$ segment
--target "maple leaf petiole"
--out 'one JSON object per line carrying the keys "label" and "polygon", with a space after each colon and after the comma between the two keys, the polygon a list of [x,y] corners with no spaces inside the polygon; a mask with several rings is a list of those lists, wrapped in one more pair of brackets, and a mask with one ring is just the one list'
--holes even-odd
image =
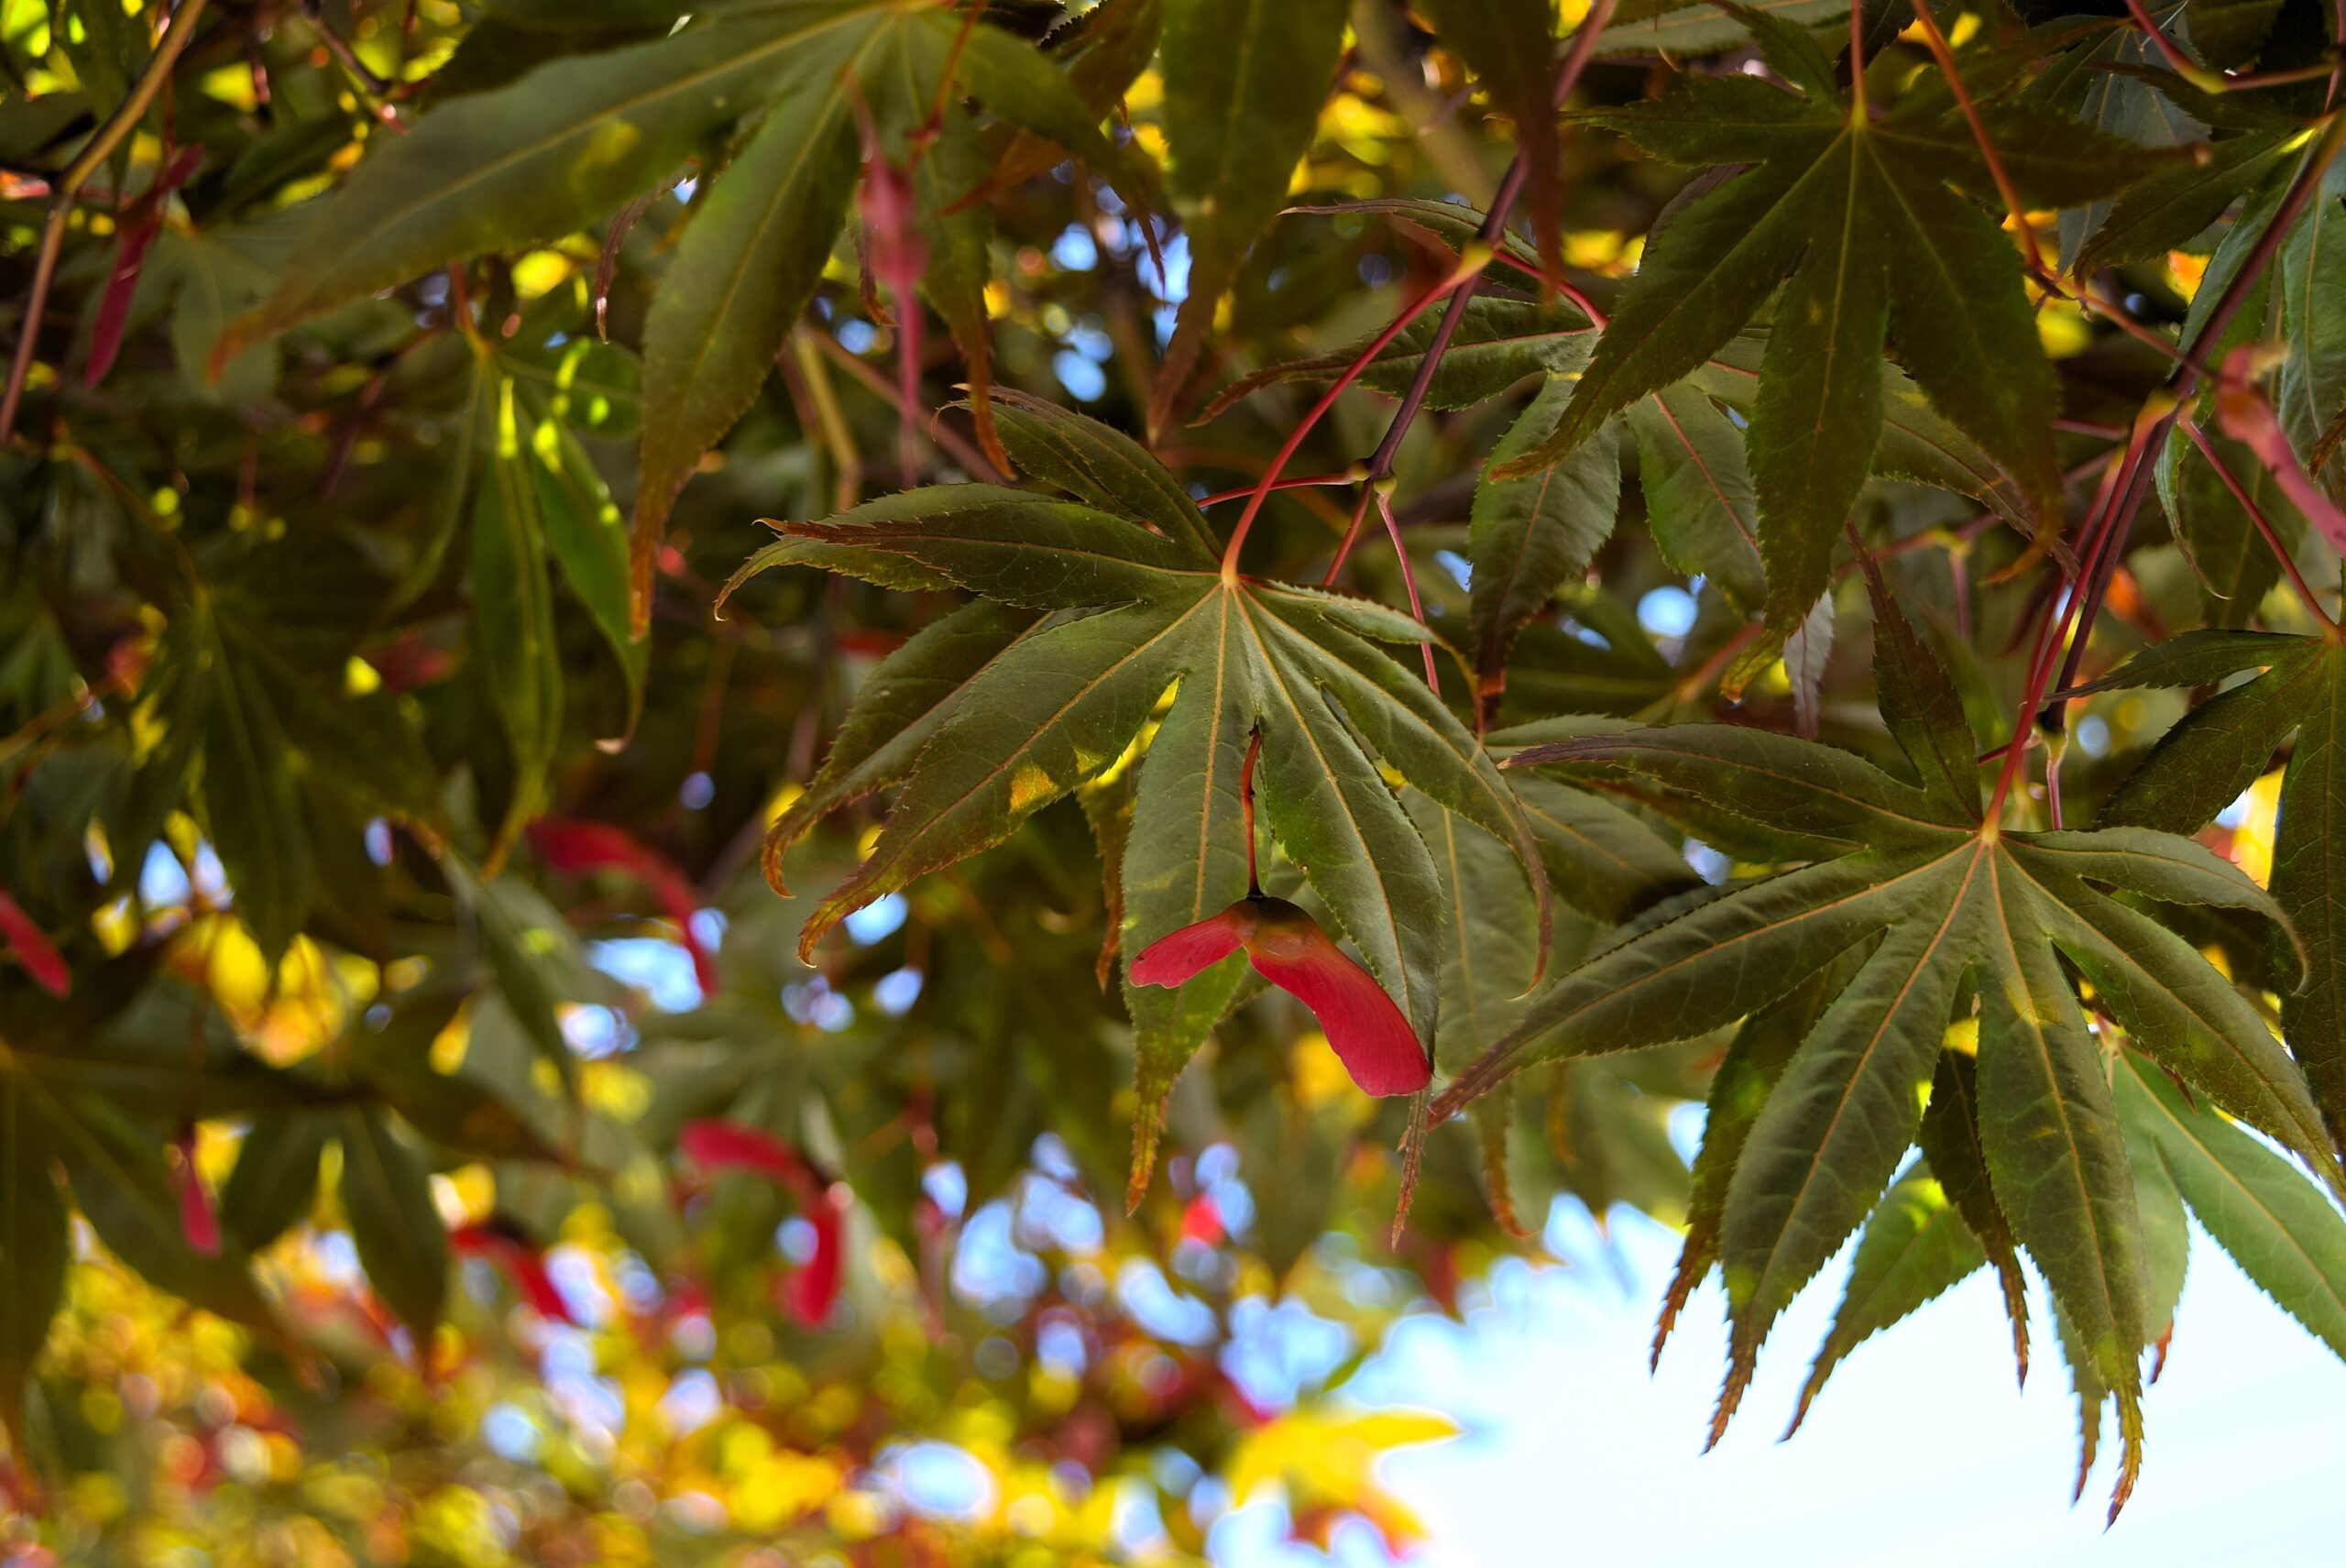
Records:
{"label": "maple leaf petiole", "polygon": [[1220,569],[1223,584],[1234,587],[1238,579],[1238,564],[1245,539],[1263,505],[1306,438],[1343,394],[1408,327],[1430,307],[1476,278],[1491,258],[1490,247],[1471,244],[1449,275],[1410,302],[1382,332],[1371,340],[1292,429],[1253,489],[1226,546]]}
{"label": "maple leaf petiole", "polygon": [[[2178,426],[2198,449],[2251,521],[2272,551],[2306,610],[2333,638],[2338,631],[2338,623],[2326,611],[2298,569],[2293,555],[2264,511],[2248,494],[2196,421],[2185,416]],[[2303,511],[2306,503],[2254,439],[2243,436],[2232,422],[2232,389],[2227,387],[2224,404],[2227,433],[2247,442],[2252,451],[2271,469]],[[2336,520],[2337,506],[2308,481],[2300,481],[2328,510]],[[2266,422],[2272,422],[2271,411],[2252,392],[2247,392]],[[2293,454],[2287,467],[2297,470]]]}
{"label": "maple leaf petiole", "polygon": [[[2088,632],[2149,488],[2149,451],[2162,441],[2199,385],[2200,371],[2195,358],[2200,344],[2218,341],[2311,200],[2341,145],[2346,145],[2346,115],[2333,111],[2320,122],[2321,129],[2251,250],[2196,332],[2179,348],[2176,370],[2141,409],[2123,461],[2106,477],[2090,517],[2071,593],[2047,599],[2045,626],[1988,814],[1990,823],[1997,821],[2028,742],[2031,713],[2045,725],[2059,726],[2059,701],[2043,707],[2054,661],[2068,642],[2055,691],[2072,685],[2088,637],[2065,638],[2073,621]],[[2139,0],[2128,1],[2143,21]]]}

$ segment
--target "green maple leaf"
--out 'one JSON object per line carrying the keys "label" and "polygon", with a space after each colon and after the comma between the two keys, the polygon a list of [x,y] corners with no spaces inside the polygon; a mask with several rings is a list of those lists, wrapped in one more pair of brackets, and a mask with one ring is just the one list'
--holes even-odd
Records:
{"label": "green maple leaf", "polygon": [[[1497,397],[1529,376],[1545,377],[1543,387],[1496,447],[1477,489],[1466,554],[1474,569],[1468,645],[1486,702],[1507,681],[1507,658],[1518,631],[1565,584],[1580,577],[1617,522],[1619,444],[1634,444],[1649,525],[1658,547],[1674,568],[1716,584],[1737,609],[1757,614],[1766,603],[1764,532],[1743,431],[1762,391],[1767,335],[1740,332],[1699,361],[1693,372],[1606,416],[1568,450],[1548,456],[1599,335],[1577,309],[1486,291],[1473,297],[1429,390],[1428,406],[1460,409]],[[1964,433],[1933,411],[1908,376],[1876,358],[1881,427],[1863,472],[1912,479],[1976,497],[2019,522],[2030,515],[2012,481]],[[1474,237],[1481,214],[1459,203],[1387,199],[1297,212],[1372,214],[1453,247]],[[1262,368],[1233,380],[1207,405],[1200,423],[1268,385],[1335,378],[1367,350],[1365,343]],[[1430,313],[1370,358],[1358,384],[1397,396],[1412,380],[1437,325]],[[1530,253],[1505,239],[1507,251],[1528,266]]]}
{"label": "green maple leaf", "polygon": [[2179,1292],[2185,1241],[2179,1208],[2186,1203],[2208,1233],[2270,1297],[2338,1354],[2346,1357],[2346,1219],[2290,1164],[2205,1105],[2196,1105],[2167,1076],[2135,1052],[2125,1052],[2114,1075],[2121,1115],[2138,1164],[2153,1164],[2173,1191],[2175,1242],[2174,1283]]}
{"label": "green maple leaf", "polygon": [[[1594,435],[1616,412],[1696,371],[1782,287],[1748,432],[1772,630],[1788,635],[1821,594],[1841,526],[1868,473],[1883,420],[1881,358],[1885,338],[1936,410],[2011,473],[2044,526],[2058,521],[2060,479],[2052,438],[2059,390],[2039,342],[2014,247],[1974,194],[1992,188],[1969,131],[1935,72],[1877,118],[1836,87],[1833,63],[1808,33],[1760,13],[1728,5],[1798,96],[1746,75],[1691,79],[1666,98],[1587,115],[1672,163],[1742,170],[1689,203],[1654,236],[1554,431],[1497,471],[1504,478],[1551,466]],[[2059,206],[2106,193],[2150,172],[2154,155],[2029,105],[1990,104],[1988,122],[2015,181],[2031,198]]]}
{"label": "green maple leaf", "polygon": [[2138,1353],[2148,1338],[2149,1292],[2141,1222],[2103,1059],[2069,973],[2091,982],[2095,1006],[2212,1102],[2274,1137],[2329,1177],[2337,1165],[2305,1080],[2253,1005],[2190,945],[2117,895],[2255,910],[2286,926],[2275,901],[2233,867],[2191,839],[2138,828],[2024,833],[1982,818],[1975,740],[1952,686],[1875,579],[1876,679],[1884,717],[1915,776],[1902,780],[1845,751],[1760,730],[1714,725],[1617,729],[1525,750],[1510,764],[1546,766],[1663,812],[1712,842],[1797,869],[1671,901],[1630,923],[1608,948],[1556,983],[1437,1101],[1439,1118],[1536,1061],[1679,1040],[1769,1008],[1836,963],[1856,966],[1821,1003],[1743,1135],[1720,1210],[1716,1244],[1734,1323],[1719,1420],[1733,1413],[1771,1322],[1860,1222],[1920,1130],[1923,1102],[1957,1004],[1977,994],[1977,1127],[1995,1200],[2050,1283],[2098,1377],[2117,1399],[2129,1455],[2121,1497],[2134,1473],[2140,1435]]}
{"label": "green maple leaf", "polygon": [[[1736,7],[1724,7],[1701,0],[1623,0],[1597,49],[1600,54],[1649,53],[1670,59],[1716,53],[1748,43],[1749,35]],[[1757,0],[1751,10],[1784,23],[1814,25],[1847,16],[1849,0]]]}
{"label": "green maple leaf", "polygon": [[[1207,523],[1180,486],[1138,445],[1099,423],[1027,399],[1004,399],[997,411],[1004,442],[1022,468],[1079,500],[983,485],[942,486],[889,497],[824,522],[791,522],[734,580],[779,565],[817,565],[902,589],[962,588],[982,598],[923,631],[875,673],[820,777],[774,830],[776,853],[837,803],[893,783],[902,786],[886,826],[857,872],[819,903],[801,934],[804,951],[851,910],[1006,838],[1027,816],[1113,768],[1146,729],[1119,874],[1124,954],[1222,909],[1247,891],[1238,778],[1254,729],[1264,736],[1256,783],[1268,831],[1427,1042],[1432,1040],[1448,916],[1436,864],[1384,771],[1508,848],[1532,890],[1534,949],[1543,962],[1551,927],[1542,845],[1519,801],[1478,742],[1419,676],[1376,646],[1426,641],[1420,624],[1378,604],[1226,572]],[[1246,965],[1233,958],[1174,991],[1126,987],[1139,1035],[1143,1167],[1159,1103],[1182,1063],[1235,999]],[[1595,872],[1564,882],[1565,894],[1609,909],[1623,885]],[[1571,849],[1551,845],[1550,864],[1572,864]]]}
{"label": "green maple leaf", "polygon": [[[403,137],[385,137],[322,213],[272,294],[229,327],[216,356],[434,269],[486,252],[548,242],[591,225],[674,175],[731,126],[754,122],[696,201],[645,323],[642,437],[635,524],[641,557],[701,457],[730,428],[763,384],[784,336],[810,300],[842,229],[863,156],[854,114],[859,97],[874,118],[885,156],[912,167],[929,263],[922,283],[983,382],[987,363],[982,301],[990,221],[984,203],[959,204],[992,172],[972,118],[952,100],[963,95],[1115,175],[1129,200],[1146,207],[1149,185],[1138,161],[1111,145],[1068,77],[1023,38],[923,0],[714,0],[677,29],[607,50],[556,58],[510,82],[439,103]],[[918,157],[907,146],[941,105],[935,146]]]}
{"label": "green maple leaf", "polygon": [[2281,795],[2271,889],[2302,944],[2309,970],[2306,985],[2281,1000],[2285,1034],[2308,1078],[2334,1143],[2346,1147],[2346,900],[2337,890],[2346,886],[2346,647],[2336,635],[2304,637],[2213,630],[2187,632],[2156,645],[2079,692],[2211,685],[2246,670],[2264,673],[2199,706],[2173,728],[2104,806],[2104,819],[2181,833],[2203,827],[2267,770],[2280,747],[2296,737]]}
{"label": "green maple leaf", "polygon": [[1150,403],[1151,428],[1166,423],[1211,332],[1216,304],[1236,280],[1247,252],[1281,207],[1291,172],[1311,146],[1325,90],[1343,58],[1347,6],[1343,0],[1168,0],[1159,58],[1164,88],[1163,124],[1169,158],[1168,190],[1189,241],[1191,264],[1187,289]]}
{"label": "green maple leaf", "polygon": [[1916,1159],[1880,1199],[1864,1226],[1840,1305],[1803,1388],[1792,1428],[1796,1431],[1836,1365],[1868,1338],[1894,1325],[1984,1265],[1987,1255],[1925,1161]]}
{"label": "green maple leaf", "polygon": [[[2138,1052],[2126,1049],[2112,1063],[2113,1091],[2134,1179],[2146,1253],[2150,1338],[2164,1351],[2186,1274],[2190,1236],[2186,1209],[2273,1301],[2335,1352],[2346,1356],[2346,1221],[2300,1171],[2206,1105],[2196,1104],[2168,1076]],[[1802,1395],[1795,1427],[1838,1363],[1865,1338],[1887,1329],[1995,1256],[1994,1244],[1983,1245],[1976,1210],[1967,1206],[1959,1182],[1934,1159],[1913,1164],[1876,1207],[1866,1223],[1839,1310]],[[2108,1389],[2057,1307],[2056,1326],[2079,1400],[2081,1444],[2078,1486],[2091,1466]],[[1944,1058],[1929,1115],[1938,1113],[1948,1064],[1968,1060],[1951,1051]]]}

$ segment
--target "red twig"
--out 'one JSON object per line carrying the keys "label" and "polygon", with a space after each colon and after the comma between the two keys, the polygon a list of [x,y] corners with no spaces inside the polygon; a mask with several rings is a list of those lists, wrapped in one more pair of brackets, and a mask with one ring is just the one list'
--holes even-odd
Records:
{"label": "red twig", "polygon": [[[1370,481],[1389,477],[1401,443],[1426,400],[1441,361],[1455,335],[1479,279],[1479,270],[1456,292],[1387,431],[1368,463]],[[1596,0],[1573,35],[1570,50],[1559,68],[1551,98],[1560,106],[1576,85],[1615,10],[1617,0]],[[1520,198],[1529,176],[1529,163],[1519,155],[1510,163],[1479,231],[1480,241],[1496,252],[1514,206]]]}
{"label": "red twig", "polygon": [[2319,624],[2333,630],[2338,623],[2325,611],[2299,570],[2293,555],[2263,510],[2251,498],[2196,422],[2187,416],[2178,422],[2179,427],[2189,438],[2252,521],[2286,575],[2303,606]]}
{"label": "red twig", "polygon": [[1320,585],[1323,588],[1332,587],[1341,569],[1362,533],[1366,515],[1375,495],[1374,487],[1364,484],[1361,488],[1349,522]]}
{"label": "red twig", "polygon": [[[1280,477],[1271,488],[1276,490],[1339,486],[1358,482],[1364,476],[1356,469],[1332,473],[1309,476]],[[1210,494],[1197,502],[1200,508],[1211,507],[1252,495],[1258,486],[1247,485]]]}
{"label": "red twig", "polygon": [[[2346,115],[2332,115],[2308,154],[2262,235],[2196,334],[2181,345],[2176,370],[2139,412],[2124,460],[2106,477],[2079,554],[2079,573],[2065,603],[2058,595],[2047,602],[2045,625],[1988,816],[1991,824],[2007,798],[2029,738],[2031,714],[2048,728],[2058,728],[2058,712],[2042,707],[2055,658],[2062,660],[2056,691],[2070,688],[2088,636],[2082,633],[2069,641],[2065,659],[2060,651],[2071,622],[2078,620],[2088,632],[2119,559],[2122,558],[2131,527],[2147,495],[2152,466],[2146,454],[2162,440],[2198,386],[2200,371],[2194,358],[2201,344],[2219,340],[2319,187],[2324,172],[2346,138]],[[2141,19],[2139,0],[2128,1]]]}
{"label": "red twig", "polygon": [[[1950,45],[1925,2],[1913,5],[1916,21],[1966,121],[2004,204],[2026,268],[2034,274],[2045,271],[2041,247],[2023,203],[1958,71]],[[1862,64],[1858,60],[1859,5],[1853,2],[1851,15],[1851,45],[1853,56],[1853,90],[1862,106]]]}
{"label": "red twig", "polygon": [[[1851,0],[1848,17],[1848,48],[1853,115],[1858,123],[1869,118],[1863,80],[1865,66],[1863,41],[1863,0]],[[1919,13],[1925,10],[1924,5],[1917,5],[1915,8]]]}
{"label": "red twig", "polygon": [[1546,283],[1583,313],[1594,327],[1602,330],[1607,323],[1606,316],[1584,291],[1561,278],[1548,278],[1534,265],[1502,247],[1495,251],[1493,261],[1526,276]]}
{"label": "red twig", "polygon": [[1240,554],[1248,532],[1283,470],[1317,423],[1373,362],[1424,311],[1444,296],[1454,292],[1478,276],[1488,254],[1474,255],[1471,248],[1453,274],[1414,299],[1353,361],[1293,429],[1250,494],[1249,501],[1235,525],[1222,560],[1224,580],[1235,583]]}
{"label": "red twig", "polygon": [[2135,432],[2121,461],[2105,471],[2086,525],[2078,571],[2066,596],[2056,593],[2048,598],[2045,614],[2032,657],[2023,697],[2014,719],[2013,731],[1985,818],[1991,825],[1996,822],[2016,778],[2029,740],[2031,717],[2042,709],[2047,683],[2065,638],[2084,598],[2084,587],[2098,572],[2101,551],[2127,486],[2127,477],[2148,445],[2150,436],[2165,426],[2147,406],[2137,421]]}
{"label": "red twig", "polygon": [[2222,91],[2222,79],[2219,73],[2212,72],[2193,60],[2167,37],[2150,15],[2142,0],[2126,0],[2127,7],[2136,26],[2148,36],[2170,68],[2194,84],[2208,88],[2210,76],[2215,79],[2215,91]]}
{"label": "red twig", "polygon": [[[1421,627],[1427,624],[1411,563],[1391,505],[1392,488],[1388,480],[1368,487],[1395,549],[1411,614]],[[1439,691],[1439,679],[1432,644],[1429,641],[1420,644],[1425,674],[1430,687]]]}
{"label": "red twig", "polygon": [[[907,427],[915,426],[923,411],[917,400],[907,401],[900,385],[893,382],[850,351],[817,323],[807,328],[807,335],[826,356],[837,363],[867,389],[894,408]],[[932,416],[926,433],[970,475],[985,482],[1006,483],[1005,477],[984,455],[950,427],[937,422]]]}

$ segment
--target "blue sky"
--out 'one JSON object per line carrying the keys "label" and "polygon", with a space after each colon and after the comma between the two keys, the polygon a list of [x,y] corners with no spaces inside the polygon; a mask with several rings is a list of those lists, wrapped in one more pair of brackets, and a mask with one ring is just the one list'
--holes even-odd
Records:
{"label": "blue sky", "polygon": [[[2041,1299],[2036,1302],[2037,1354],[2025,1394],[2016,1391],[2000,1300],[1987,1276],[1976,1276],[1843,1364],[1792,1442],[1777,1441],[1837,1299],[1846,1252],[1780,1323],[1736,1425],[1715,1453],[1700,1453],[1726,1345],[1722,1298],[1715,1280],[1693,1301],[1656,1376],[1645,1370],[1653,1310],[1677,1248],[1675,1234],[1630,1212],[1617,1216],[1607,1239],[1575,1208],[1560,1211],[1549,1236],[1565,1265],[1505,1264],[1464,1325],[1431,1316],[1410,1320],[1354,1387],[1364,1400],[1436,1407],[1462,1420],[1466,1437],[1392,1455],[1385,1472],[1435,1538],[1414,1560],[1426,1568],[1587,1562],[1613,1568],[1738,1568],[1977,1565],[2332,1564],[2341,1561],[2341,1459],[2346,1455],[2346,1366],[2268,1301],[2204,1235],[2196,1234],[2171,1358],[2147,1401],[2148,1459],[2136,1494],[2115,1528],[2103,1531],[2114,1432],[2081,1503],[2070,1507],[2075,1413]],[[1319,1561],[1276,1546],[1275,1518],[1226,1523],[1218,1553],[1233,1564]],[[1374,1562],[1365,1539],[1337,1542],[1339,1563]]]}

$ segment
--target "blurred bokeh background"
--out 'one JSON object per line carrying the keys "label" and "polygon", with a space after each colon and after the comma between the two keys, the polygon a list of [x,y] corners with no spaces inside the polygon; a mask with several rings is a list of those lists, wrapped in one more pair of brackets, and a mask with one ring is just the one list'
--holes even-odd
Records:
{"label": "blurred bokeh background", "polygon": [[[1362,1097],[1301,1010],[1274,994],[1242,1008],[1177,1086],[1155,1185],[1123,1213],[1134,1096],[1131,1030],[1095,966],[1112,916],[1088,811],[1063,802],[985,856],[869,905],[801,964],[799,925],[877,833],[877,805],[851,806],[789,857],[785,897],[758,874],[763,830],[806,786],[855,692],[946,600],[780,570],[711,608],[772,517],[816,517],[896,485],[895,331],[861,290],[855,244],[842,237],[771,379],[684,493],[661,554],[648,655],[615,638],[607,534],[633,490],[644,316],[703,191],[690,171],[632,217],[382,291],[212,366],[226,322],[279,284],[314,203],[394,121],[508,82],[470,3],[218,4],[180,70],[167,134],[134,137],[71,224],[27,439],[0,451],[0,872],[72,965],[67,998],[0,970],[8,1137],[52,1136],[78,1203],[57,1321],[14,1330],[5,1374],[31,1377],[5,1482],[0,1564],[204,1568],[1168,1563],[1743,1563],[2334,1562],[2346,1372],[2209,1247],[2198,1248],[2151,1417],[2151,1468],[2117,1530],[2067,1502],[2079,1419],[2048,1333],[2020,1396],[1993,1288],[1979,1276],[1852,1358],[1792,1444],[1774,1442],[1836,1301],[1838,1263],[1779,1328],[1743,1424],[1700,1456],[1723,1345],[1716,1283],[1695,1297],[1655,1377],[1645,1365],[1720,1038],[1565,1066],[1525,1088],[1492,1158],[1463,1124],[1435,1129],[1408,1232],[1388,1245],[1406,1108]],[[1185,238],[1151,261],[1137,214],[1091,171],[1049,159],[992,201],[985,302],[995,381],[1135,430],[1190,275]],[[562,683],[534,838],[502,830],[525,795],[475,632],[480,589],[446,547],[483,386],[528,441],[495,454],[571,506],[587,538],[550,612]],[[1458,62],[1398,6],[1363,0],[1290,197],[1486,201],[1512,145]],[[1507,714],[1703,715],[1743,616],[1625,523],[1562,612],[1526,631]],[[1355,342],[1448,263],[1422,229],[1358,212],[1276,222],[1220,313],[1197,392]],[[0,0],[0,301],[23,297],[54,165],[125,81],[150,6]],[[1943,641],[1992,648],[2019,623],[2023,595],[1982,587],[2023,548],[1971,498],[1885,480],[1865,502]],[[226,789],[173,734],[188,628],[216,613],[233,673],[249,646],[298,651],[311,703],[277,692],[281,793]],[[1401,450],[1399,509],[1436,623],[1462,615],[1465,520],[1478,465],[1522,398],[1421,420]],[[1565,259],[1595,295],[1626,275],[1678,178],[1598,137],[1567,139]],[[1863,594],[1848,580],[1838,639],[1799,685],[1780,662],[1748,691],[1739,716],[1879,753]],[[1163,444],[1198,496],[1251,479],[1312,391],[1276,378]],[[2129,408],[2164,367],[2056,303],[2042,325],[2086,422]],[[2080,711],[2077,809],[2181,710],[2170,694],[2113,693]],[[2171,543],[2132,558],[2108,651],[2199,617],[2207,601]],[[1308,488],[1266,509],[1262,568],[1314,579],[1347,520]],[[1392,404],[1366,392],[1338,406],[1295,467],[1336,472],[1376,442]],[[223,844],[304,846],[292,910],[231,884]],[[2275,789],[2266,779],[2208,838],[2260,876],[2269,868]],[[2205,259],[2183,251],[2130,279],[2144,320],[2180,320]],[[444,839],[428,843],[351,780],[422,771]],[[1131,142],[1161,154],[1162,80],[1143,59],[1121,95]],[[919,457],[929,477],[968,474],[975,431],[948,410]],[[1629,55],[1592,69],[1588,96],[1639,97],[1665,66]],[[1983,714],[2011,707],[2010,672],[1980,661],[1956,673]],[[1382,546],[1356,556],[1347,585],[1399,603],[1401,581]],[[112,289],[137,192],[153,192],[151,246]],[[968,371],[937,330],[920,383],[937,405]],[[1061,8],[996,0],[1001,20],[1042,39]],[[209,1201],[226,1241],[203,1250],[189,1209]],[[1683,841],[1694,872],[1719,881],[1726,857]],[[85,375],[112,296],[110,365]],[[1598,934],[1567,916],[1561,953]]]}

